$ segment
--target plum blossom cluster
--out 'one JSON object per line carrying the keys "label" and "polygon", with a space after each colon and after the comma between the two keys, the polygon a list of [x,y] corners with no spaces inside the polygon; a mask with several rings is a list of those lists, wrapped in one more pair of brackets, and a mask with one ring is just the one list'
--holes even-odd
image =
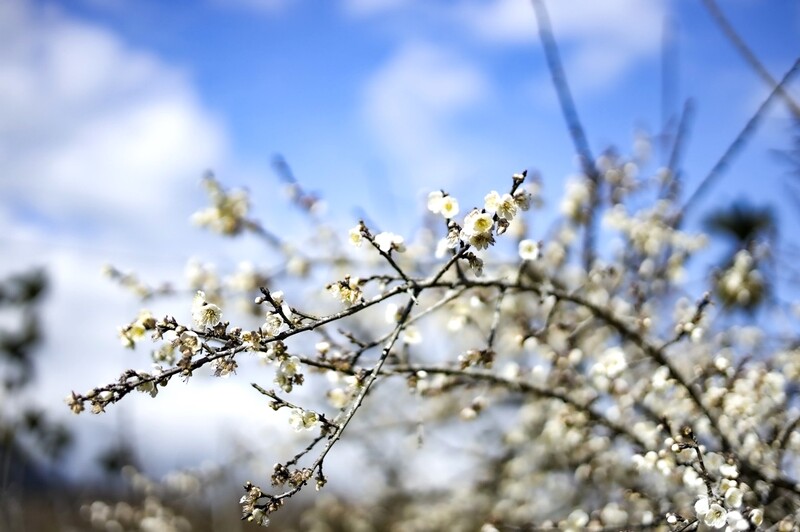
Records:
{"label": "plum blossom cluster", "polygon": [[[396,508],[391,525],[398,530],[486,530],[532,529],[589,530],[782,530],[800,518],[800,359],[796,334],[779,341],[756,328],[731,326],[725,319],[726,299],[719,286],[741,303],[743,290],[754,290],[753,262],[741,251],[722,275],[690,288],[681,273],[703,248],[705,237],[682,231],[673,217],[675,205],[663,197],[653,206],[635,209],[624,200],[670,175],[647,176],[631,162],[600,161],[604,179],[578,178],[567,185],[560,219],[549,225],[532,223],[530,208],[539,205],[537,184],[526,184],[527,172],[514,174],[506,191],[490,190],[474,206],[442,190],[431,192],[426,203],[435,223],[414,236],[374,231],[363,221],[340,236],[353,246],[336,247],[328,257],[309,257],[283,244],[285,264],[304,260],[303,283],[315,285],[312,297],[301,297],[289,280],[300,271],[282,267],[283,276],[264,275],[254,260],[224,283],[209,265],[194,264],[189,288],[195,293],[178,318],[143,311],[118,332],[125,346],[134,347],[151,338],[153,370],[125,372],[116,382],[67,398],[71,410],[100,412],[135,390],[156,397],[160,388],[202,372],[238,380],[244,378],[301,441],[298,451],[273,466],[271,478],[246,483],[240,502],[244,519],[266,527],[274,513],[308,485],[324,489],[330,451],[345,439],[358,446],[358,424],[368,427],[364,449],[382,448],[372,438],[413,438],[424,447],[427,433],[445,434],[471,451],[445,467],[460,471],[467,462],[477,475],[448,482],[446,497],[433,474],[428,478],[395,456],[370,464],[366,451],[361,466],[419,486],[399,499],[393,491],[375,492],[369,506]],[[378,516],[333,496],[304,513],[304,529],[382,530],[389,525]],[[217,184],[212,195],[216,218],[227,218],[225,236],[260,225]],[[593,240],[576,238],[605,214],[604,240],[622,243],[585,252]],[[239,322],[229,299],[250,293],[248,317]]]}
{"label": "plum blossom cluster", "polygon": [[81,507],[80,511],[93,530],[118,532],[133,531],[163,531],[188,532],[193,529],[193,520],[189,512],[182,508],[180,502],[200,497],[204,486],[217,481],[222,477],[221,472],[215,468],[194,471],[188,470],[171,472],[160,480],[154,480],[132,466],[123,466],[121,473],[133,496],[118,502],[109,502],[102,500],[96,500]]}
{"label": "plum blossom cluster", "polygon": [[748,308],[754,306],[762,299],[765,289],[765,284],[762,274],[759,270],[751,252],[745,249],[736,253],[729,268],[723,271],[717,280],[717,292],[725,305],[738,305]]}
{"label": "plum blossom cluster", "polygon": [[239,190],[229,192],[222,189],[222,188],[212,175],[208,175],[203,182],[213,205],[196,213],[192,218],[193,223],[201,227],[207,227],[215,232],[225,235],[236,235],[243,231],[247,223],[247,217],[249,210],[249,200],[245,191]]}

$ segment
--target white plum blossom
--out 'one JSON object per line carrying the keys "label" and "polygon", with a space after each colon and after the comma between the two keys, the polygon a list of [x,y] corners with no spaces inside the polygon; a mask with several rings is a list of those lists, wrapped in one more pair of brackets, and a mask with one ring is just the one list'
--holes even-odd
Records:
{"label": "white plum blossom", "polygon": [[310,430],[314,428],[319,421],[319,417],[317,413],[313,411],[296,408],[293,409],[289,419],[289,424],[297,431]]}
{"label": "white plum blossom", "polygon": [[446,219],[451,219],[458,215],[459,211],[459,205],[458,201],[455,197],[447,195],[442,200],[440,212],[442,216]]}
{"label": "white plum blossom", "polygon": [[743,494],[742,490],[736,487],[730,487],[725,493],[724,497],[726,506],[734,508],[738,508],[741,507],[743,500]]}
{"label": "white plum blossom", "polygon": [[726,526],[727,522],[727,511],[721,505],[714,503],[709,506],[708,512],[703,516],[703,520],[707,526],[718,529]]}
{"label": "white plum blossom", "polygon": [[287,324],[283,320],[281,316],[276,312],[270,312],[266,314],[265,323],[261,327],[261,333],[268,337],[273,337],[278,335],[279,333],[288,328]]}
{"label": "white plum blossom", "polygon": [[386,323],[391,324],[396,324],[399,320],[401,316],[401,309],[397,304],[393,303],[386,304],[385,313],[385,319]]}
{"label": "white plum blossom", "polygon": [[141,310],[136,319],[130,324],[119,329],[119,335],[122,345],[129,348],[135,347],[135,343],[143,338],[148,330],[152,330],[155,326],[155,319],[149,310]]}
{"label": "white plum blossom", "polygon": [[300,366],[300,360],[297,356],[292,356],[287,358],[280,363],[279,370],[281,373],[287,376],[293,376],[299,372]]}
{"label": "white plum blossom", "polygon": [[525,239],[520,241],[518,246],[518,250],[520,257],[524,260],[532,261],[536,261],[540,255],[540,244],[537,242],[529,239]]}
{"label": "white plum blossom", "polygon": [[202,344],[197,334],[192,331],[185,331],[178,337],[178,346],[180,351],[185,355],[192,355],[196,353],[200,350]]}
{"label": "white plum blossom", "polygon": [[435,214],[439,214],[442,209],[442,204],[444,196],[443,192],[440,190],[434,190],[429,193],[427,201],[427,207],[429,211]]}
{"label": "white plum blossom", "polygon": [[404,240],[402,236],[389,232],[381,232],[374,237],[374,241],[378,246],[380,250],[386,253],[390,252],[391,250],[395,250],[401,253],[405,251]]}
{"label": "white plum blossom", "polygon": [[726,532],[730,531],[730,532],[750,530],[750,524],[746,518],[739,511],[733,510],[735,511],[728,511],[726,519],[727,525]]}
{"label": "white plum blossom", "polygon": [[335,388],[327,392],[327,398],[330,405],[335,408],[340,409],[344,408],[350,403],[351,397],[348,392],[341,388]]}
{"label": "white plum blossom", "polygon": [[717,284],[718,290],[726,304],[737,304],[746,307],[759,300],[764,290],[764,282],[762,274],[756,267],[755,261],[751,253],[747,250],[740,250],[735,256],[731,267],[724,271]]}
{"label": "white plum blossom", "polygon": [[275,291],[270,293],[270,295],[274,303],[279,306],[282,314],[287,320],[292,320],[293,314],[291,308],[285,300],[283,291]]}
{"label": "white plum blossom", "polygon": [[286,393],[290,393],[298,382],[294,377],[299,374],[300,366],[300,362],[299,358],[295,356],[291,356],[281,361],[276,372],[275,383],[279,385]]}
{"label": "white plum blossom", "polygon": [[726,526],[727,522],[727,511],[719,503],[710,501],[707,497],[702,497],[696,501],[694,508],[698,518],[702,518],[704,523],[711,528],[722,528]]}
{"label": "white plum blossom", "polygon": [[486,249],[490,245],[494,243],[494,237],[491,232],[494,228],[494,221],[492,215],[486,212],[475,209],[466,215],[462,232],[462,238],[468,240],[471,245],[478,249]]}
{"label": "white plum blossom", "polygon": [[755,509],[750,512],[749,520],[752,524],[758,527],[762,525],[764,516],[763,510],[759,509]]}
{"label": "white plum blossom", "polygon": [[209,327],[213,327],[220,323],[222,314],[220,307],[207,301],[204,291],[198,291],[194,297],[192,307],[192,317],[194,325],[200,329],[205,329]]}
{"label": "white plum blossom", "polygon": [[568,218],[574,221],[581,221],[584,216],[584,212],[588,205],[590,197],[590,191],[589,187],[591,186],[585,178],[569,180],[566,187],[566,193],[561,205],[561,212]]}
{"label": "white plum blossom", "polygon": [[592,368],[592,372],[610,378],[614,378],[621,374],[627,367],[627,363],[624,352],[621,348],[614,346],[605,350],[596,364]]}
{"label": "white plum blossom", "polygon": [[720,474],[728,478],[733,479],[738,478],[739,472],[738,474],[738,469],[736,465],[732,463],[723,463],[719,468]]}
{"label": "white plum blossom", "polygon": [[468,238],[476,235],[491,233],[494,226],[494,222],[491,215],[486,212],[475,209],[466,215],[462,231]]}
{"label": "white plum blossom", "polygon": [[348,237],[349,242],[356,247],[361,247],[363,240],[363,236],[361,230],[361,225],[353,227],[349,230]]}
{"label": "white plum blossom", "polygon": [[446,219],[452,219],[459,213],[459,202],[455,197],[445,194],[441,191],[437,190],[429,193],[427,204],[428,209],[435,214],[441,214]]}
{"label": "white plum blossom", "polygon": [[407,326],[403,332],[403,339],[404,343],[411,345],[419,344],[423,341],[422,335],[418,327],[412,326]]}
{"label": "white plum blossom", "polygon": [[213,177],[206,177],[203,182],[213,205],[192,215],[191,220],[193,224],[204,227],[221,234],[230,236],[238,234],[243,230],[249,209],[249,199],[247,193],[243,190],[225,191]]}
{"label": "white plum blossom", "polygon": [[484,209],[489,213],[496,213],[498,217],[510,221],[516,215],[518,206],[514,197],[507,193],[501,196],[497,191],[492,191],[485,196],[485,200]]}

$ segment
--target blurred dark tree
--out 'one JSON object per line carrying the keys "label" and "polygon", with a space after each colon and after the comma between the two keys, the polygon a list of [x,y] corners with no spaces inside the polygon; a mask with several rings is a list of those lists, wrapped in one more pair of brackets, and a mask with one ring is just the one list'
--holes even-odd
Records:
{"label": "blurred dark tree", "polygon": [[[753,312],[770,300],[771,285],[769,272],[774,268],[772,257],[761,251],[774,248],[778,233],[773,208],[769,206],[757,207],[743,201],[738,201],[712,211],[705,218],[705,228],[714,240],[727,240],[733,244],[723,258],[715,285],[717,294],[727,309],[738,309]],[[743,284],[747,289],[748,298],[733,297],[728,289],[731,283]],[[769,247],[759,246],[768,243]]]}
{"label": "blurred dark tree", "polygon": [[5,319],[0,327],[0,425],[0,508],[0,528],[10,521],[15,501],[24,493],[51,487],[58,483],[49,465],[61,458],[71,442],[70,434],[64,426],[51,420],[36,402],[32,387],[35,375],[35,355],[42,339],[40,305],[47,291],[47,278],[43,270],[32,270],[0,281],[0,311]]}

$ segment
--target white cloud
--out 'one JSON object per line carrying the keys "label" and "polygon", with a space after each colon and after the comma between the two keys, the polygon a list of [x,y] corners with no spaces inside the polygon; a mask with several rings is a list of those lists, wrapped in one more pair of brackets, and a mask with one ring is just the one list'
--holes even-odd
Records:
{"label": "white cloud", "polygon": [[[134,317],[141,304],[100,276],[100,266],[107,261],[144,272],[144,278],[156,281],[180,279],[183,261],[201,237],[187,221],[202,194],[198,180],[205,169],[225,163],[225,132],[199,101],[185,74],[150,54],[133,49],[108,30],[70,17],[61,10],[20,0],[0,1],[0,215],[3,230],[0,240],[6,260],[0,263],[0,279],[33,266],[44,266],[53,284],[43,311],[45,344],[38,356],[38,381],[33,393],[36,403],[69,420],[78,437],[83,461],[110,441],[97,432],[107,432],[125,421],[118,412],[132,416],[138,413],[135,399],[95,421],[71,417],[62,399],[73,389],[81,392],[114,380],[125,367],[148,370],[147,345],[133,356],[122,349],[116,335],[117,327]],[[167,419],[184,419],[181,425],[171,425],[160,433],[157,447],[169,453],[169,430],[213,431],[216,422],[204,411],[185,412],[183,403],[158,400],[159,413]],[[225,409],[226,401],[218,397],[219,410]],[[204,388],[202,378],[191,385]]]}
{"label": "white cloud", "polygon": [[5,2],[0,13],[0,103],[0,131],[7,149],[0,154],[5,177],[0,183],[0,193],[41,217],[47,218],[64,231],[76,223],[115,213],[117,223],[152,224],[156,218],[148,214],[164,214],[167,205],[181,195],[181,189],[194,184],[203,169],[219,160],[223,151],[223,134],[210,115],[200,108],[189,85],[178,72],[159,63],[153,56],[127,49],[112,33],[68,18],[54,10],[34,10],[23,2]]}
{"label": "white cloud", "polygon": [[451,120],[460,113],[480,104],[489,93],[489,83],[478,68],[454,53],[428,44],[415,43],[404,46],[379,70],[373,75],[366,86],[364,112],[367,121],[383,149],[407,184],[409,179],[417,179],[417,185],[426,183],[432,175],[444,186],[447,180],[458,174],[464,162],[451,142],[456,137],[451,130]]}
{"label": "white cloud", "polygon": [[214,4],[220,7],[247,9],[266,14],[274,14],[282,11],[294,4],[297,0],[209,0]]}
{"label": "white cloud", "polygon": [[346,11],[355,15],[370,15],[407,6],[411,4],[414,0],[343,0],[343,4]]}
{"label": "white cloud", "polygon": [[[608,86],[637,61],[658,51],[660,47],[662,28],[666,8],[663,0],[559,0],[546,2],[555,35],[567,63],[568,74],[580,87],[593,88]],[[457,16],[476,36],[489,42],[504,44],[525,44],[538,42],[538,28],[532,6],[527,0],[506,0],[476,1],[468,0],[459,7]]]}

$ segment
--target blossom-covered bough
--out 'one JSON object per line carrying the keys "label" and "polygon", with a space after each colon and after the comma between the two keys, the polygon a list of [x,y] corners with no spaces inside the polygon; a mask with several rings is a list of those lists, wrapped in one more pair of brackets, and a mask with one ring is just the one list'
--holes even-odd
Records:
{"label": "blossom-covered bough", "polygon": [[[708,313],[713,303],[709,292],[692,301],[678,295],[679,269],[704,241],[671,228],[666,205],[628,215],[620,202],[607,210],[606,221],[625,240],[613,263],[596,259],[589,271],[569,261],[583,216],[586,180],[571,184],[562,206],[566,219],[545,243],[528,239],[521,213],[540,201],[536,186],[525,187],[526,172],[514,175],[508,193],[488,192],[482,205],[460,218],[456,199],[438,190],[429,194],[428,209],[441,219],[441,239],[427,247],[434,260],[423,260],[422,249],[391,233],[373,234],[362,221],[349,234],[350,243],[381,259],[370,276],[345,275],[324,287],[342,307],[324,316],[290,305],[283,293],[261,285],[253,303],[264,310],[262,325],[251,330],[223,321],[223,307],[200,290],[193,298],[190,324],[144,312],[119,332],[125,345],[133,345],[149,333],[161,345],[155,349],[156,372],[127,371],[117,382],[68,398],[76,414],[88,406],[97,413],[136,390],[155,395],[175,377],[185,380],[205,368],[219,376],[233,374],[242,358],[256,355],[275,368],[274,390],[252,383],[274,410],[289,409],[292,427],[316,432],[309,444],[288,461],[275,465],[271,481],[276,493],[247,482],[242,500],[244,518],[266,525],[269,515],[310,482],[321,488],[328,481],[322,469],[329,452],[347,433],[348,424],[368,402],[376,383],[402,376],[413,393],[443,402],[455,417],[468,421],[484,418],[491,405],[515,398],[517,422],[497,439],[505,452],[491,459],[493,498],[476,484],[470,513],[459,510],[465,523],[478,519],[497,527],[553,523],[566,527],[668,527],[678,530],[697,525],[744,530],[793,518],[800,491],[794,479],[794,455],[800,448],[799,419],[787,381],[800,377],[800,358],[795,351],[760,352],[772,343],[748,330],[714,330]],[[303,405],[288,396],[305,382],[305,373],[329,373],[334,384],[324,392],[329,411]],[[631,163],[606,157],[601,161],[608,187],[638,188]],[[388,330],[367,339],[340,327],[359,319],[374,328],[376,314],[387,314]],[[419,339],[430,333],[443,335],[448,352],[445,357],[429,357]],[[487,250],[507,238],[516,240],[518,260],[492,259]],[[313,356],[290,348],[290,340],[303,335],[317,335]],[[485,391],[465,404],[451,398],[480,385]],[[258,225],[241,220],[218,225],[220,229]],[[216,182],[209,185],[218,194],[225,194]],[[665,315],[671,304],[675,318]]]}
{"label": "blossom-covered bough", "polygon": [[[273,410],[287,410],[290,425],[310,439],[294,456],[274,466],[269,489],[248,481],[241,499],[243,518],[265,526],[272,514],[310,483],[321,489],[329,479],[323,471],[332,449],[353,434],[352,422],[387,408],[401,412],[403,395],[392,394],[393,405],[381,403],[381,390],[405,386],[429,413],[422,422],[457,432],[480,427],[484,448],[478,476],[460,479],[447,496],[422,489],[410,490],[400,502],[386,494],[386,504],[404,504],[391,523],[394,530],[644,530],[793,530],[800,518],[800,408],[800,338],[791,316],[781,317],[790,325],[732,326],[725,316],[726,308],[754,309],[765,300],[765,281],[758,268],[767,250],[763,242],[747,242],[724,272],[707,272],[699,261],[691,262],[707,243],[707,237],[682,231],[688,203],[681,203],[678,137],[666,168],[647,169],[648,138],[637,139],[638,155],[627,159],[610,151],[592,158],[569,96],[540,2],[534,2],[557,88],[580,157],[582,173],[567,184],[559,219],[546,231],[529,209],[542,205],[539,183],[524,171],[513,175],[506,191],[488,190],[479,206],[462,213],[462,202],[441,189],[428,195],[428,223],[412,240],[391,232],[378,232],[362,221],[340,237],[354,246],[345,251],[337,244],[303,248],[290,244],[251,217],[249,199],[243,191],[228,192],[212,177],[205,180],[213,205],[195,216],[194,222],[226,236],[254,233],[283,255],[282,268],[269,274],[249,264],[224,284],[210,268],[195,263],[191,269],[191,323],[143,312],[119,332],[124,345],[133,347],[149,334],[157,344],[153,352],[155,371],[127,371],[115,382],[67,398],[71,410],[99,413],[136,390],[154,396],[176,378],[187,381],[198,371],[227,377],[254,358],[274,369],[272,384],[251,383]],[[382,517],[347,506],[337,512],[329,501],[308,512],[307,522],[334,522],[349,530],[387,529]],[[292,201],[316,223],[319,198],[305,192],[282,161],[277,166],[290,188]],[[236,294],[246,294],[258,320],[237,325],[226,319]],[[111,268],[110,275],[145,298],[161,292]],[[328,294],[327,301],[299,295],[298,284]],[[701,280],[690,285],[683,281],[689,271]]]}

